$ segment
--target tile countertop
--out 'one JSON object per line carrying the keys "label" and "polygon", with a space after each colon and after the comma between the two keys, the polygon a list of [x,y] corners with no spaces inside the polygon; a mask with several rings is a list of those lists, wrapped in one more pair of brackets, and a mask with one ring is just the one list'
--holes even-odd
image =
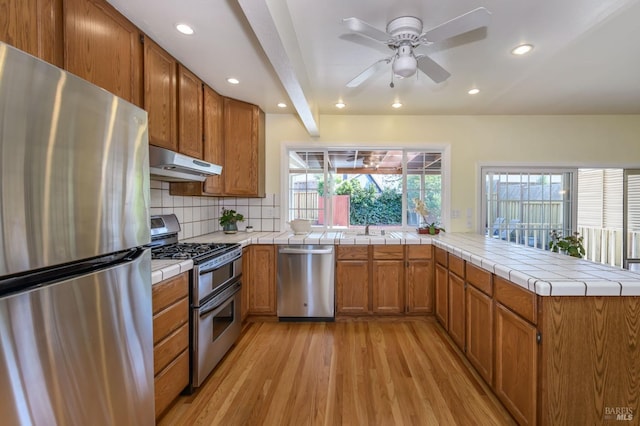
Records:
{"label": "tile countertop", "polygon": [[[542,296],[640,296],[640,274],[621,269],[568,256],[514,244],[476,234],[458,233],[447,233],[434,237],[427,235],[419,235],[414,232],[389,232],[384,236],[356,236],[348,232],[313,232],[306,235],[295,235],[290,232],[262,232],[227,234],[218,232],[193,238],[185,241],[197,242],[239,243],[243,246],[254,244],[335,244],[342,245],[365,244],[433,244],[469,262]],[[154,274],[160,270],[163,280],[193,267],[190,261],[152,261]],[[166,262],[161,267],[158,262]],[[170,272],[166,272],[166,268],[170,268]]]}

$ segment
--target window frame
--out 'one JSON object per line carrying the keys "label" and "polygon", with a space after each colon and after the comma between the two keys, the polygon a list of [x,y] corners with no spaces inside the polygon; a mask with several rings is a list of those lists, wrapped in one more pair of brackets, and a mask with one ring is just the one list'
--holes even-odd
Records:
{"label": "window frame", "polygon": [[571,173],[571,178],[570,195],[569,200],[571,208],[570,216],[571,224],[571,232],[576,232],[577,228],[578,176],[578,167],[574,167],[542,165],[499,165],[483,164],[479,166],[479,178],[478,182],[479,188],[479,197],[478,206],[479,212],[477,226],[477,233],[485,236],[485,222],[489,228],[487,213],[486,177],[488,173],[541,174],[554,174]]}
{"label": "window frame", "polygon": [[[289,205],[289,151],[297,150],[324,151],[325,155],[332,150],[388,150],[417,151],[441,152],[441,225],[448,229],[449,225],[451,195],[450,191],[451,169],[451,144],[415,143],[389,143],[378,145],[363,145],[355,143],[336,143],[320,147],[316,144],[305,142],[289,142],[281,144],[281,153],[280,157],[281,163],[280,186],[282,195],[280,209],[281,225],[280,229],[285,230],[288,219]],[[403,188],[402,207],[404,213],[407,209],[406,188],[407,183],[406,162],[406,156],[403,154],[403,175],[402,182]],[[413,230],[415,228],[407,226],[406,214],[403,214],[403,223],[399,228],[403,231]],[[339,232],[338,228],[332,228],[327,225],[313,227],[318,230]],[[328,173],[326,161],[324,167],[325,172],[324,179],[327,180]],[[332,215],[330,202],[325,204],[329,210],[328,215]],[[333,219],[331,216],[326,216],[332,223]]]}

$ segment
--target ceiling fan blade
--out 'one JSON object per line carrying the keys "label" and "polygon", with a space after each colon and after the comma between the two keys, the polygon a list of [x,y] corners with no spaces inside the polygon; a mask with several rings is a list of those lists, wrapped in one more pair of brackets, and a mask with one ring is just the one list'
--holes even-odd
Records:
{"label": "ceiling fan blade", "polygon": [[436,83],[440,83],[448,79],[451,75],[450,73],[426,55],[417,55],[416,58],[418,61],[417,67],[430,78]]}
{"label": "ceiling fan blade", "polygon": [[358,86],[375,74],[382,66],[383,63],[388,64],[391,62],[391,58],[386,58],[378,61],[373,64],[366,69],[346,84],[346,87],[353,88]]}
{"label": "ceiling fan blade", "polygon": [[488,25],[491,13],[485,7],[479,7],[442,24],[425,32],[419,39],[423,42],[432,43],[444,40]]}
{"label": "ceiling fan blade", "polygon": [[343,19],[343,23],[347,25],[347,26],[351,31],[367,37],[372,39],[386,44],[391,38],[387,33],[357,18],[352,17]]}

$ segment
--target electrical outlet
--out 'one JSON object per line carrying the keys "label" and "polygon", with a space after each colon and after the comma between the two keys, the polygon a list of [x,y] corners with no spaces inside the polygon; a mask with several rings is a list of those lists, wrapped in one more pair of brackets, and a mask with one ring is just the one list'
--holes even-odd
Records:
{"label": "electrical outlet", "polygon": [[460,217],[460,210],[458,209],[453,209],[451,212],[451,217],[452,219],[456,219]]}

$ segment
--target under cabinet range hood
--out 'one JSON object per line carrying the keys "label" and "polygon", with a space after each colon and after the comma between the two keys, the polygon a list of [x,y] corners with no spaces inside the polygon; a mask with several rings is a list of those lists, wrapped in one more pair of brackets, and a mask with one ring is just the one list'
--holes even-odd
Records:
{"label": "under cabinet range hood", "polygon": [[198,181],[203,182],[208,176],[220,175],[222,171],[222,167],[205,161],[187,156],[164,148],[153,146],[149,146],[149,158],[151,179],[173,182]]}

